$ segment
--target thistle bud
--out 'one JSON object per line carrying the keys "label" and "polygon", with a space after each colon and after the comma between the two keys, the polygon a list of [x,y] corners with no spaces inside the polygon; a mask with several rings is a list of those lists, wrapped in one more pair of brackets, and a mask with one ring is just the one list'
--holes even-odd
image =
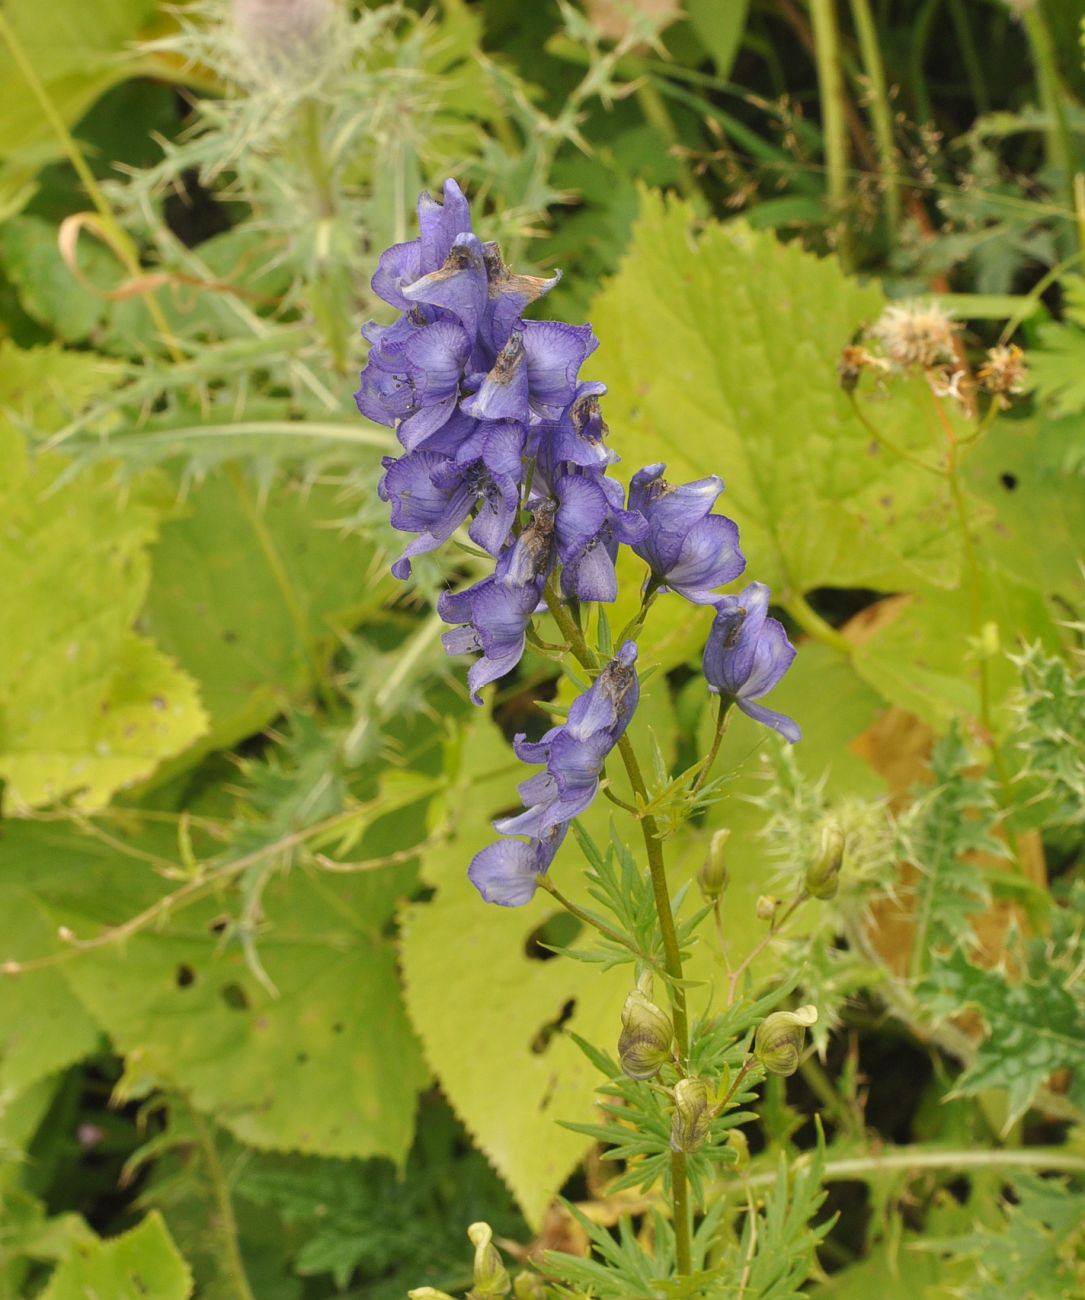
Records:
{"label": "thistle bud", "polygon": [[525,1270],[518,1274],[514,1281],[513,1288],[515,1300],[545,1300],[545,1286],[540,1276],[536,1273]]}
{"label": "thistle bud", "polygon": [[641,1080],[652,1079],[669,1058],[673,1031],[670,1020],[650,998],[651,980],[649,975],[647,980],[643,980],[627,996],[622,1012],[622,1030],[618,1043],[619,1058],[624,1073],[631,1078]]}
{"label": "thistle bud", "polygon": [[708,1086],[700,1078],[684,1078],[675,1085],[670,1143],[671,1149],[677,1152],[694,1152],[705,1144],[716,1111],[711,1105]]}
{"label": "thistle bud", "polygon": [[754,1056],[768,1072],[786,1076],[793,1075],[798,1068],[806,1028],[812,1026],[818,1019],[817,1009],[812,1004],[798,1008],[795,1012],[780,1011],[770,1014],[757,1029],[754,1042]]}
{"label": "thistle bud", "polygon": [[729,881],[729,873],[726,866],[724,850],[731,833],[728,828],[722,828],[713,834],[705,861],[698,874],[698,882],[702,893],[706,900],[714,903],[725,890]]}
{"label": "thistle bud", "polygon": [[474,1287],[470,1294],[473,1300],[489,1300],[507,1295],[513,1285],[499,1253],[492,1243],[493,1231],[488,1224],[480,1221],[468,1226],[467,1235],[475,1248],[474,1269]]}
{"label": "thistle bud", "polygon": [[832,821],[823,826],[817,856],[807,869],[804,882],[807,894],[816,899],[825,900],[833,898],[838,890],[840,870],[843,864],[846,840],[843,829],[838,822]]}
{"label": "thistle bud", "polygon": [[778,898],[770,895],[762,895],[757,899],[756,908],[756,915],[758,919],[765,921],[772,921],[782,901]]}

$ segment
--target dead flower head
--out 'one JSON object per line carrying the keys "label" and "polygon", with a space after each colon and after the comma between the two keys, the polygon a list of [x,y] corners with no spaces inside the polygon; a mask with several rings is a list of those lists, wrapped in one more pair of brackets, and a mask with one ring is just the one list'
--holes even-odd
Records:
{"label": "dead flower head", "polygon": [[954,361],[953,339],[958,326],[944,310],[935,303],[918,301],[888,305],[869,331],[870,336],[880,343],[889,362],[901,369],[918,368],[929,371],[941,363]]}
{"label": "dead flower head", "polygon": [[979,385],[992,395],[1000,408],[1005,409],[1011,404],[1011,397],[1023,393],[1027,370],[1022,349],[1016,344],[994,346],[987,350],[987,359],[977,372]]}

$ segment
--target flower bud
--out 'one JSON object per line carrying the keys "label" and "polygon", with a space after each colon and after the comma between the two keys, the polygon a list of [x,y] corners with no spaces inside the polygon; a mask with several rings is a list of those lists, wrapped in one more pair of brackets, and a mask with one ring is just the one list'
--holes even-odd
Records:
{"label": "flower bud", "polygon": [[515,1300],[545,1300],[545,1286],[539,1274],[525,1270],[518,1274],[514,1281],[513,1288]]}
{"label": "flower bud", "polygon": [[709,1089],[705,1082],[698,1078],[683,1078],[675,1086],[670,1144],[672,1151],[689,1153],[698,1150],[706,1141],[715,1112],[710,1103]]}
{"label": "flower bud", "polygon": [[768,1072],[790,1077],[797,1071],[804,1042],[805,1029],[813,1025],[818,1019],[817,1009],[812,1004],[798,1008],[795,1012],[778,1011],[770,1014],[757,1029],[754,1042],[754,1056]]}
{"label": "flower bud", "polygon": [[843,863],[846,840],[843,829],[837,821],[830,821],[822,829],[818,855],[808,868],[805,877],[805,890],[811,897],[821,900],[833,899],[838,890],[838,878]]}
{"label": "flower bud", "polygon": [[729,873],[726,866],[724,850],[731,833],[729,828],[722,828],[713,834],[705,861],[698,874],[698,881],[703,895],[709,902],[715,902],[726,889],[729,879]]}
{"label": "flower bud", "polygon": [[493,1230],[486,1222],[477,1222],[469,1226],[467,1234],[475,1248],[474,1269],[474,1287],[470,1295],[476,1300],[486,1300],[507,1295],[511,1288],[511,1280],[499,1253],[492,1243]]}
{"label": "flower bud", "polygon": [[758,919],[765,921],[772,921],[782,901],[778,898],[770,895],[762,895],[757,899],[756,908],[756,914]]}
{"label": "flower bud", "polygon": [[428,1286],[420,1288],[412,1289],[407,1292],[409,1300],[453,1300],[453,1298],[444,1292]]}
{"label": "flower bud", "polygon": [[670,1056],[670,1047],[673,1035],[672,1024],[665,1014],[650,998],[651,985],[650,976],[627,995],[622,1012],[622,1030],[618,1043],[619,1058],[624,1073],[631,1078],[641,1080],[652,1079]]}

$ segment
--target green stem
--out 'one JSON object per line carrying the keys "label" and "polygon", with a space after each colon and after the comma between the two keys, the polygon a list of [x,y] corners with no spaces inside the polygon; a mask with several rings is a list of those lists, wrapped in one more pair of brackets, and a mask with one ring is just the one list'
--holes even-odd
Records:
{"label": "green stem", "polygon": [[650,80],[643,80],[636,90],[636,97],[645,119],[667,143],[670,155],[676,166],[676,185],[684,198],[695,198],[699,192],[699,187],[686,161],[675,151],[682,143],[665,101],[654,83]]}
{"label": "green stem", "polygon": [[190,1111],[197,1142],[211,1185],[216,1209],[212,1219],[221,1243],[221,1261],[232,1282],[236,1300],[255,1300],[246,1272],[240,1249],[238,1229],[229,1187],[211,1130],[201,1115],[190,1105]]}
{"label": "green stem", "polygon": [[709,775],[718,755],[723,736],[729,724],[731,708],[735,700],[731,696],[721,695],[719,698],[716,727],[710,750],[691,790],[691,796],[696,796],[703,786]]}
{"label": "green stem", "polygon": [[1060,171],[1065,194],[1072,210],[1074,201],[1073,186],[1072,152],[1055,47],[1042,5],[1037,4],[1023,12],[1022,21],[1028,40],[1036,73],[1041,106],[1050,121],[1044,132],[1046,157],[1049,165]]}
{"label": "green stem", "polygon": [[805,633],[814,639],[848,657],[853,655],[855,647],[843,635],[824,620],[809,604],[801,592],[794,592],[783,600],[783,607]]}
{"label": "green stem", "polygon": [[990,103],[987,91],[986,78],[980,61],[962,0],[949,0],[950,14],[956,33],[958,45],[978,115],[986,115],[990,109]]}
{"label": "green stem", "polygon": [[539,887],[545,889],[561,906],[578,919],[597,930],[600,934],[611,942],[630,950],[639,960],[646,960],[643,954],[625,937],[574,903],[562,893],[547,875],[540,875],[537,882]]}
{"label": "green stem", "polygon": [[847,126],[835,0],[810,0],[824,144],[824,153],[827,176],[827,196],[837,234],[837,250],[842,266],[847,270],[850,264],[850,239],[844,216],[848,198],[847,151]]}
{"label": "green stem", "polygon": [[[651,877],[653,892],[662,939],[679,1070],[684,1074],[689,1050],[689,1031],[681,954],[671,904],[658,828],[655,818],[643,811],[639,817]],[[684,1155],[673,1153],[672,1171],[678,1275],[688,1275],[691,1266],[688,1200],[688,1185]],[[599,666],[598,658],[588,645],[577,623],[563,606],[555,583],[552,578],[547,584],[545,597],[552,616],[574,655],[586,670],[595,671]],[[624,734],[619,741],[618,746],[636,799],[644,806],[648,801],[648,792],[636,755],[628,736]]]}
{"label": "green stem", "polygon": [[[26,82],[94,206],[110,243],[131,278],[135,279],[143,273],[137,251],[129,235],[118,223],[112,209],[82,152],[37,74],[18,37],[0,9],[0,34],[21,74]],[[142,295],[155,326],[168,346],[171,334],[169,324],[152,292],[148,291]],[[176,352],[173,359],[181,359]]]}
{"label": "green stem", "polygon": [[677,1272],[679,1276],[688,1275],[691,1270],[690,1209],[689,1203],[688,1188],[687,1160],[685,1152],[671,1151],[671,1165],[673,1196],[673,1219],[676,1248]]}
{"label": "green stem", "polygon": [[900,186],[897,153],[894,140],[893,122],[885,71],[875,24],[868,0],[851,0],[851,10],[864,70],[869,83],[869,100],[868,109],[885,185],[885,203],[887,231],[891,245],[895,246],[900,217]]}

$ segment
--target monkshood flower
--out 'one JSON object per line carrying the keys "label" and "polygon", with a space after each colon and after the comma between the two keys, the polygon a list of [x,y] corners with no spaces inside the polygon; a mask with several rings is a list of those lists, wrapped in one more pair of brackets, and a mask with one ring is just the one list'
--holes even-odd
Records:
{"label": "monkshood flower", "polygon": [[482,419],[514,419],[526,425],[531,419],[555,419],[576,395],[578,370],[583,362],[599,344],[590,326],[574,326],[552,321],[519,321],[497,355],[489,372],[482,376],[476,393],[462,402],[461,408],[466,414]]}
{"label": "monkshood flower", "polygon": [[391,524],[399,530],[421,534],[404,549],[392,567],[392,575],[403,580],[410,575],[412,557],[431,551],[448,539],[477,505],[479,509],[468,530],[470,537],[492,555],[498,555],[507,539],[518,508],[525,433],[521,426],[505,422],[477,424],[452,456],[429,450],[429,444],[398,459],[387,456],[382,462],[386,471],[377,488],[381,499],[392,502]]}
{"label": "monkshood flower", "polygon": [[623,509],[623,492],[620,484],[600,474],[573,470],[563,465],[559,471],[553,489],[557,501],[556,534],[558,555],[562,562],[561,583],[564,594],[584,602],[615,602],[618,592],[615,563],[619,544],[636,545],[647,536],[649,525],[641,514]]}
{"label": "monkshood flower", "polygon": [[602,763],[626,730],[639,698],[639,682],[635,669],[637,648],[628,641],[599,675],[590,689],[573,703],[566,722],[546,733],[539,742],[530,743],[520,734],[514,740],[515,753],[525,762],[545,762],[547,768],[518,786],[527,811],[514,818],[499,819],[493,826],[504,836],[525,835],[528,839],[503,838],[474,856],[467,875],[485,900],[505,906],[519,906],[529,902],[563,839],[569,822],[587,808],[597,791]]}
{"label": "monkshood flower", "polygon": [[604,444],[607,428],[599,408],[599,398],[608,391],[603,383],[588,381],[579,384],[572,399],[556,420],[543,421],[530,426],[527,453],[534,461],[533,498],[543,499],[554,495],[554,484],[559,470],[566,465],[602,472],[621,458]]}
{"label": "monkshood flower", "polygon": [[355,399],[360,412],[375,422],[396,428],[398,438],[408,450],[414,449],[444,427],[455,414],[460,395],[460,387],[473,341],[459,321],[441,320],[420,328],[406,318],[377,334],[370,330],[372,347]]}
{"label": "monkshood flower", "polygon": [[635,670],[638,649],[633,642],[624,642],[616,657],[605,666],[588,691],[574,702],[564,723],[550,730],[537,742],[528,742],[522,733],[514,738],[514,752],[525,763],[545,763],[545,770],[520,783],[518,790],[525,805],[525,812],[493,823],[502,835],[524,834],[539,839],[561,823],[567,823],[588,808],[598,790],[599,776],[605,759],[623,735],[639,701],[639,680]]}
{"label": "monkshood flower", "polygon": [[632,548],[649,565],[653,580],[664,589],[675,591],[696,604],[713,604],[719,597],[714,590],[736,579],[745,567],[745,560],[739,548],[737,524],[724,516],[709,513],[724,488],[722,480],[715,475],[681,486],[673,486],[663,478],[664,464],[655,464],[638,471],[630,482],[628,509],[639,512],[649,522],[646,538]]}
{"label": "monkshood flower", "polygon": [[449,178],[443,186],[443,205],[424,192],[419,197],[417,211],[420,235],[418,239],[390,247],[381,256],[371,282],[374,291],[386,302],[404,312],[409,311],[413,303],[404,296],[404,289],[423,277],[440,269],[448,259],[456,238],[471,231],[471,219],[468,201],[455,181]]}
{"label": "monkshood flower", "polygon": [[519,662],[525,647],[526,629],[541,600],[545,584],[554,563],[554,507],[544,503],[518,538],[501,553],[494,574],[459,593],[444,592],[438,600],[437,612],[445,622],[464,625],[444,634],[442,640],[447,655],[454,655],[482,651],[482,656],[468,671],[468,683],[474,704],[481,705],[480,688],[510,672]]}
{"label": "monkshood flower", "polygon": [[703,656],[703,670],[711,691],[734,699],[739,709],[756,721],[776,731],[792,744],[801,738],[800,729],[792,719],[754,702],[770,691],[784,676],[796,654],[782,625],[767,614],[770,591],[763,583],[753,582],[742,593],[717,598],[715,616]]}

